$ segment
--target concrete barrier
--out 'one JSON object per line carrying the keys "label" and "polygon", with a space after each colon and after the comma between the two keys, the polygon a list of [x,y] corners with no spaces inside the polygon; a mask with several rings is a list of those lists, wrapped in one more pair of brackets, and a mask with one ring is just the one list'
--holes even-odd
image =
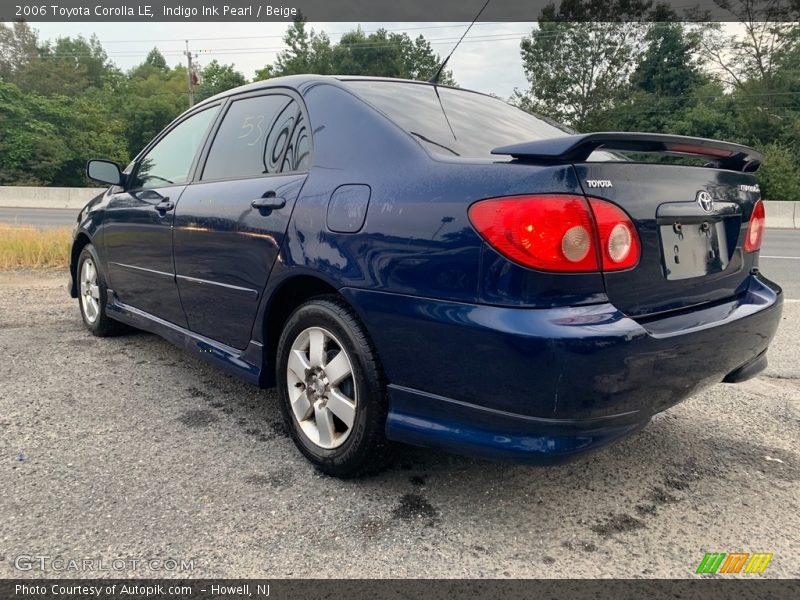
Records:
{"label": "concrete barrier", "polygon": [[80,210],[91,198],[104,191],[104,188],[73,188],[51,187],[19,186],[0,186],[0,207],[25,208],[71,209]]}
{"label": "concrete barrier", "polygon": [[[69,188],[47,187],[0,186],[0,207],[21,208],[80,209],[93,197],[102,192],[105,188]],[[786,201],[765,201],[767,228],[800,229],[800,202]]]}
{"label": "concrete barrier", "polygon": [[766,224],[768,228],[800,229],[800,202],[776,201],[765,201]]}

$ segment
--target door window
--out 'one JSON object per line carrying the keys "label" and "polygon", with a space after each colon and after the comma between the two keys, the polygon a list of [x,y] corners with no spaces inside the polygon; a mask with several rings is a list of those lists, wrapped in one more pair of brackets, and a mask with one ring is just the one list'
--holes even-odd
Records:
{"label": "door window", "polygon": [[174,184],[186,183],[189,179],[191,167],[196,154],[206,135],[220,107],[214,106],[193,115],[176,126],[159,141],[145,156],[139,163],[132,187],[136,189],[145,189],[161,187]]}
{"label": "door window", "polygon": [[270,94],[233,101],[226,113],[212,144],[202,176],[204,181],[233,178],[251,178],[269,174],[293,172],[307,170],[310,147],[305,120],[297,102],[288,96],[280,94]]}
{"label": "door window", "polygon": [[307,171],[310,166],[310,154],[311,148],[309,131],[307,121],[301,112],[298,117],[297,122],[284,158],[282,172],[292,172]]}

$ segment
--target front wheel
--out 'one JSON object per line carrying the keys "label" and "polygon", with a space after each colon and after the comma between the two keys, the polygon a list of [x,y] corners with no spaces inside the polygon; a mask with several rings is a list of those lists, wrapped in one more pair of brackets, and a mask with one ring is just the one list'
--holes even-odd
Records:
{"label": "front wheel", "polygon": [[326,296],[312,300],[301,306],[290,316],[281,335],[277,350],[277,376],[281,407],[286,425],[295,443],[304,455],[321,470],[333,476],[348,478],[376,472],[385,465],[392,451],[384,433],[388,406],[386,389],[377,356],[364,328],[350,307],[336,296]]}
{"label": "front wheel", "polygon": [[106,284],[95,248],[92,244],[87,244],[82,250],[79,257],[76,271],[79,303],[82,319],[87,329],[95,336],[103,337],[117,334],[125,330],[124,325],[108,317],[106,312],[107,292]]}

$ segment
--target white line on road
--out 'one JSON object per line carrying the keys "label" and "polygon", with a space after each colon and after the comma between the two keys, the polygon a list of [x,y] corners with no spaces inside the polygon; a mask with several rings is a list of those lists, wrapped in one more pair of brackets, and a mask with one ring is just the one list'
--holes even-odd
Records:
{"label": "white line on road", "polygon": [[800,257],[788,256],[775,256],[763,255],[759,257],[761,258],[776,259],[785,259],[800,260]]}

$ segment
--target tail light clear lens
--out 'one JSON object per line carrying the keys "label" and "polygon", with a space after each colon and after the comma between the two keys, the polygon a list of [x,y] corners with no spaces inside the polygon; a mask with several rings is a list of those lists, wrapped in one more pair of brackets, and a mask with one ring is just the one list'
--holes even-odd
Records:
{"label": "tail light clear lens", "polygon": [[591,234],[587,228],[582,225],[576,225],[567,230],[562,239],[561,244],[562,253],[567,260],[577,263],[583,261],[587,256],[591,249]]}
{"label": "tail light clear lens", "polygon": [[759,250],[761,246],[765,224],[765,211],[763,202],[759,199],[754,206],[748,226],[743,249],[747,252],[753,252]]}
{"label": "tail light clear lens", "polygon": [[571,195],[534,195],[530,196],[515,196],[483,200],[472,205],[469,210],[470,221],[480,234],[494,249],[515,262],[534,269],[557,272],[595,272],[628,269],[639,261],[640,246],[634,225],[625,213],[615,205],[600,199]]}

